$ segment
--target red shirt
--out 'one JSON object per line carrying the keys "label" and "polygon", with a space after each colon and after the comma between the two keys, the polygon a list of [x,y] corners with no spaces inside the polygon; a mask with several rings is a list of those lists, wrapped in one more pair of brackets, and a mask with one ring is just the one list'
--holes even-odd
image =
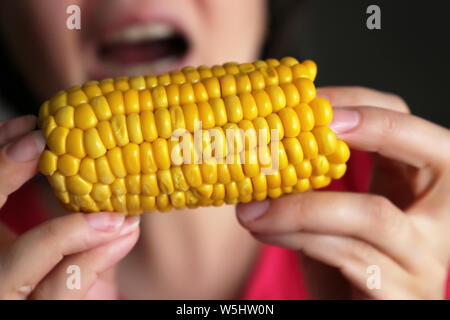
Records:
{"label": "red shirt", "polygon": [[[300,263],[295,251],[268,245],[263,245],[254,269],[245,286],[240,298],[245,299],[307,299],[308,297],[302,276]],[[6,223],[13,230],[19,234],[48,219],[45,213],[45,206],[36,194],[34,184],[30,182],[8,197],[8,201],[0,211],[0,220]],[[363,152],[353,151],[348,164],[348,171],[342,179],[333,181],[331,185],[323,190],[364,192],[368,191],[372,163],[368,154]],[[450,283],[449,278],[446,289],[446,297],[450,297]]]}

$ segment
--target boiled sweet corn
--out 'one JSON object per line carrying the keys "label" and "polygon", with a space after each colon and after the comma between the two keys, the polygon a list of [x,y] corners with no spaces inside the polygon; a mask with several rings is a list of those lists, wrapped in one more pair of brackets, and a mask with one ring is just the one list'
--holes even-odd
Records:
{"label": "boiled sweet corn", "polygon": [[327,100],[316,96],[314,81],[317,71],[315,63],[309,60],[299,63],[295,58],[287,57],[280,60],[272,59],[250,63],[228,63],[211,67],[188,67],[157,76],[151,75],[93,81],[59,92],[43,104],[39,113],[39,124],[46,138],[47,146],[40,159],[40,170],[48,179],[57,197],[67,210],[84,212],[115,211],[131,214],[214,205],[231,204],[278,197],[286,193],[303,192],[313,188],[321,188],[344,175],[350,154],[347,146],[327,126],[332,120],[332,108]]}

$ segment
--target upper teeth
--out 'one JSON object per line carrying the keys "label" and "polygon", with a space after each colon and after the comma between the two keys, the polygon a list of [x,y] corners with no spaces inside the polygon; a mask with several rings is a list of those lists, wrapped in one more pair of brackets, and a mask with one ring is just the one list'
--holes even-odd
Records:
{"label": "upper teeth", "polygon": [[164,23],[150,23],[152,24],[137,25],[131,26],[123,29],[115,33],[108,37],[106,42],[111,44],[120,43],[135,43],[144,41],[149,40],[157,40],[170,37],[175,34],[175,30],[173,29],[171,25]]}

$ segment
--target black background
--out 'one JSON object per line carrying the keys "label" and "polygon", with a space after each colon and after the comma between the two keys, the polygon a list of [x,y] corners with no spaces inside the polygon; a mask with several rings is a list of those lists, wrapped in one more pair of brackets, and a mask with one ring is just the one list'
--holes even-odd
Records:
{"label": "black background", "polygon": [[[413,113],[450,128],[450,67],[449,58],[450,12],[448,2],[435,0],[419,1],[392,0],[388,1],[328,0],[306,0],[304,1],[276,1],[274,10],[285,12],[284,16],[280,15],[274,26],[283,37],[273,41],[267,54],[282,56],[288,54],[303,58],[310,58],[316,61],[319,67],[317,82],[319,86],[330,85],[361,85],[395,93],[403,97],[409,105]],[[366,26],[366,21],[369,16],[365,11],[370,4],[377,4],[381,10],[381,30],[369,30]]]}

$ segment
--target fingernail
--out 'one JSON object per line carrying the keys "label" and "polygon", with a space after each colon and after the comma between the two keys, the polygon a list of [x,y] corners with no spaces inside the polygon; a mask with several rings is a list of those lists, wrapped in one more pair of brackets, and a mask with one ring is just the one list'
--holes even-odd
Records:
{"label": "fingernail", "polygon": [[342,108],[333,108],[333,117],[332,121],[329,126],[336,134],[348,132],[357,127],[360,121],[360,115],[358,111],[350,109]]}
{"label": "fingernail", "polygon": [[45,139],[40,131],[34,131],[21,138],[17,141],[12,143],[7,147],[6,152],[6,156],[11,160],[17,162],[25,162],[37,159],[45,147]]}
{"label": "fingernail", "polygon": [[248,222],[256,219],[263,215],[266,212],[270,205],[270,201],[266,199],[267,200],[261,201],[256,201],[248,203],[238,205],[238,209],[237,211],[239,219],[243,221],[244,222]]}
{"label": "fingernail", "polygon": [[112,231],[116,230],[122,226],[126,217],[122,214],[116,213],[106,213],[103,212],[90,214],[85,215],[85,219],[90,227],[96,230],[103,231]]}
{"label": "fingernail", "polygon": [[125,235],[132,232],[132,231],[136,230],[139,225],[140,221],[140,216],[131,216],[133,217],[126,218],[126,220],[122,228],[121,229],[119,234],[120,236]]}

